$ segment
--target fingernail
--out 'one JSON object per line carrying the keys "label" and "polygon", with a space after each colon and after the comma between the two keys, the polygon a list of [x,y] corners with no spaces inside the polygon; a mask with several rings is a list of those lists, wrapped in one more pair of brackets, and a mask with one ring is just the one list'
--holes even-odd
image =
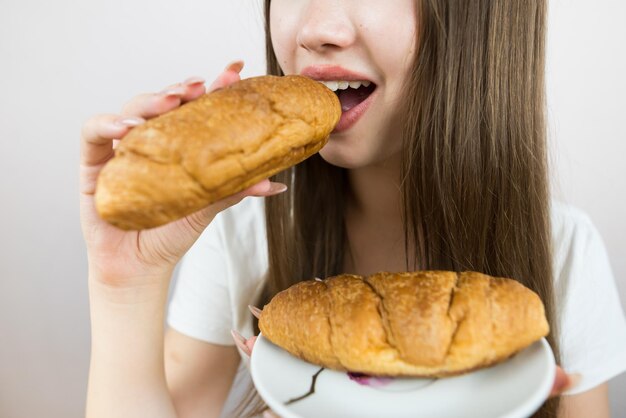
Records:
{"label": "fingernail", "polygon": [[240,334],[236,331],[232,329],[231,330],[231,334],[236,344],[242,351],[248,355],[250,355],[251,354],[245,343],[246,339]]}
{"label": "fingernail", "polygon": [[177,87],[169,88],[159,92],[159,95],[165,97],[171,97],[173,96],[180,97],[186,93],[186,88],[183,86],[179,86]]}
{"label": "fingernail", "polygon": [[186,86],[197,84],[203,84],[207,81],[204,78],[195,76],[187,79],[182,83],[186,85],[188,85]]}
{"label": "fingernail", "polygon": [[250,305],[248,305],[248,307],[249,309],[256,318],[260,319],[260,318],[262,311],[262,310],[254,306]]}
{"label": "fingernail", "polygon": [[115,120],[115,124],[118,126],[130,127],[134,127],[139,125],[145,122],[145,120],[141,118],[137,117],[126,117]]}
{"label": "fingernail", "polygon": [[288,188],[285,184],[281,183],[272,182],[269,189],[267,193],[268,197],[270,195],[274,195],[279,194],[285,192]]}
{"label": "fingernail", "polygon": [[236,342],[240,342],[241,343],[245,346],[246,339],[239,333],[236,330],[232,329],[231,328],[231,333]]}
{"label": "fingernail", "polygon": [[244,62],[242,60],[238,60],[230,63],[225,67],[224,71],[234,71],[232,72],[240,73],[244,66]]}
{"label": "fingernail", "polygon": [[263,412],[262,417],[265,418],[275,418],[275,417],[272,413],[267,410]]}

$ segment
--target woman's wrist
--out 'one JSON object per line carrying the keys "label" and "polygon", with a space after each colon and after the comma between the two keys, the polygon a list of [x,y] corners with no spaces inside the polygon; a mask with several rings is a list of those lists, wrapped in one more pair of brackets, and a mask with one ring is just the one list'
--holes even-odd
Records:
{"label": "woman's wrist", "polygon": [[128,303],[141,302],[159,295],[164,292],[167,294],[174,268],[163,268],[150,272],[143,272],[140,274],[132,274],[98,270],[100,269],[90,267],[88,275],[89,293],[90,299],[95,298],[100,298],[112,301],[118,303]]}
{"label": "woman's wrist", "polygon": [[162,356],[162,344],[164,331],[163,326],[171,273],[164,273],[158,276],[150,276],[127,278],[120,278],[103,280],[92,272],[89,277],[89,296],[92,342],[93,354],[105,353],[105,356],[127,353],[128,348],[133,346],[133,351],[145,355],[149,353],[155,356]]}
{"label": "woman's wrist", "polygon": [[107,374],[115,373],[128,379],[153,379],[162,374],[163,356],[164,324],[169,282],[169,275],[130,286],[115,287],[102,283],[94,277],[90,277],[89,288],[92,352],[92,373],[104,366]]}
{"label": "woman's wrist", "polygon": [[[89,281],[91,324],[91,357],[89,377],[87,416],[138,416],[139,411],[146,416],[175,416],[173,406],[168,392],[164,366],[164,323],[169,281],[169,275],[143,280],[131,286],[113,287],[100,281],[92,276]],[[135,402],[119,402],[120,399],[144,400]]]}

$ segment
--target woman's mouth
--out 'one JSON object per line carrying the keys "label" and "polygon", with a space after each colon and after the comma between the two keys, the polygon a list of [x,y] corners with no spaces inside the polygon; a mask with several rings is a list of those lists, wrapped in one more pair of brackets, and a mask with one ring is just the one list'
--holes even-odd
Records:
{"label": "woman's mouth", "polygon": [[332,133],[345,131],[354,125],[367,110],[372,101],[373,94],[376,89],[376,85],[369,81],[320,81],[330,89],[334,91],[337,95],[341,103],[342,111],[342,117]]}

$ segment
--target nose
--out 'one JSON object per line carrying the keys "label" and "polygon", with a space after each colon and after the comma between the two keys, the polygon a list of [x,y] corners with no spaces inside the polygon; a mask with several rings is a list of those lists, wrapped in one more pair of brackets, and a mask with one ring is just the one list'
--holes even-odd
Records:
{"label": "nose", "polygon": [[312,52],[322,53],[331,50],[347,48],[355,42],[356,36],[356,32],[348,13],[342,5],[343,1],[329,0],[319,0],[310,2],[303,16],[300,28],[297,35],[297,40],[298,46]]}

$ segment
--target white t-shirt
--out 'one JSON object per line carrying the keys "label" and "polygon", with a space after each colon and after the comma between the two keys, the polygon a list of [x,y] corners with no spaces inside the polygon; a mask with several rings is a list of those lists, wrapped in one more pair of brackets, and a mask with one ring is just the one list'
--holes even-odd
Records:
{"label": "white t-shirt", "polygon": [[[200,340],[223,345],[234,345],[230,332],[233,328],[246,337],[253,336],[252,320],[247,306],[254,303],[262,287],[262,281],[268,269],[267,245],[265,229],[264,198],[249,197],[218,215],[182,260],[173,297],[168,310],[168,324],[179,332]],[[626,371],[626,322],[605,248],[598,232],[585,213],[568,205],[553,201],[551,211],[554,260],[553,267],[558,317],[560,323],[562,359],[561,364],[565,371],[582,375],[581,383],[565,394],[574,394],[588,390]],[[249,358],[241,352],[244,366],[249,367]]]}

